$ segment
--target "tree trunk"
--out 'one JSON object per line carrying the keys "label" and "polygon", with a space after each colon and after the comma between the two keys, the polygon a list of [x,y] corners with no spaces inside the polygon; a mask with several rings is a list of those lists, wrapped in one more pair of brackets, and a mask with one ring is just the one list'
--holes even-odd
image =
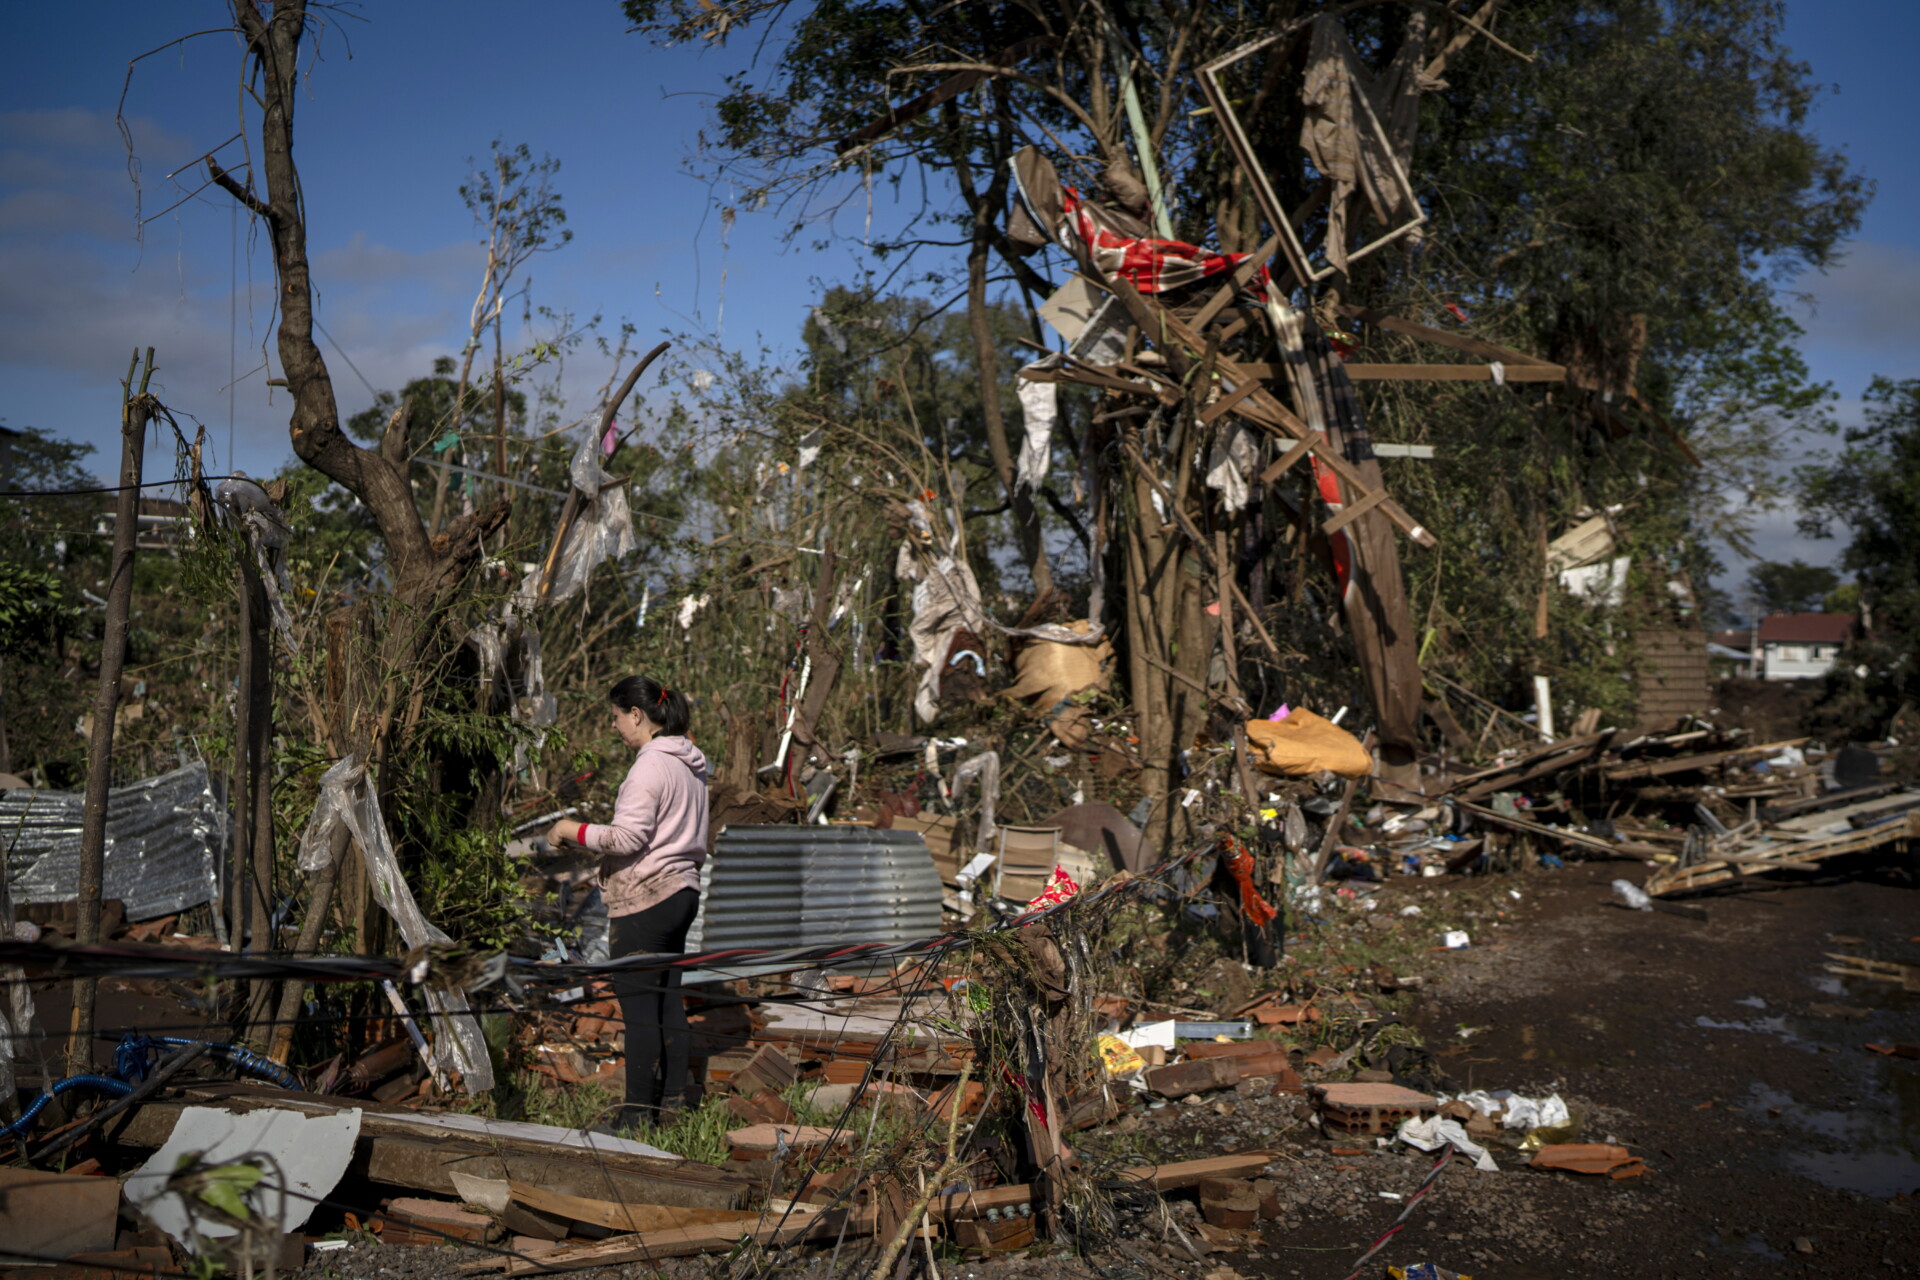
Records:
{"label": "tree trunk", "polygon": [[307,0],[281,0],[266,17],[257,0],[232,0],[236,19],[258,71],[257,93],[263,105],[258,167],[267,187],[264,200],[209,158],[211,178],[267,224],[274,254],[280,316],[276,350],[294,403],[288,431],[299,459],[343,485],[367,506],[379,528],[393,570],[394,596],[430,616],[479,558],[479,540],[503,524],[511,507],[505,498],[478,512],[452,520],[441,534],[430,537],[415,504],[402,459],[394,460],[355,444],[343,430],[327,364],[313,337],[312,283],[303,216],[304,200],[293,152],[293,118],[297,95],[299,46],[304,34]]}
{"label": "tree trunk", "polygon": [[[97,695],[90,734],[88,771],[79,857],[75,942],[82,947],[100,942],[101,904],[114,731],[130,623],[130,606],[136,558],[139,500],[146,430],[155,407],[146,389],[153,370],[153,350],[149,347],[138,393],[133,392],[132,379],[138,363],[129,368],[122,417],[122,453],[111,569],[108,582]],[[90,1071],[97,979],[83,978],[75,982],[67,1059],[68,1075]]]}
{"label": "tree trunk", "polygon": [[[274,842],[272,818],[272,765],[273,707],[270,611],[265,589],[249,546],[242,546],[241,579],[246,625],[241,639],[247,651],[247,682],[240,691],[247,704],[246,771],[247,809],[235,819],[251,827],[245,915],[250,948],[258,954],[275,950],[272,933]],[[266,1017],[272,982],[262,979],[249,983],[249,1037]]]}
{"label": "tree trunk", "polygon": [[[1032,493],[1017,485],[1017,465],[1008,437],[1002,402],[998,356],[992,335],[991,306],[987,291],[989,267],[999,223],[1005,212],[1007,179],[1005,164],[996,164],[984,192],[976,188],[972,166],[963,154],[955,156],[954,174],[971,216],[967,295],[969,333],[973,341],[982,397],[983,423],[994,468],[1011,509],[1022,557],[1029,569],[1036,598],[1053,589],[1052,574]],[[950,124],[958,118],[951,103],[946,114]]]}
{"label": "tree trunk", "polygon": [[253,777],[251,750],[254,736],[251,724],[256,702],[250,694],[254,684],[254,649],[251,643],[253,602],[242,572],[238,597],[237,629],[239,638],[235,696],[234,742],[228,789],[228,808],[232,815],[226,887],[226,911],[231,948],[237,952],[247,951],[248,886],[254,830],[251,799]]}

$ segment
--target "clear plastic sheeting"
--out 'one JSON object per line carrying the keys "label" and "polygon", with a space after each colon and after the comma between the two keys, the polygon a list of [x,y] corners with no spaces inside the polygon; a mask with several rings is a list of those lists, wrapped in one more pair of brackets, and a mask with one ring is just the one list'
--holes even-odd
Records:
{"label": "clear plastic sheeting", "polygon": [[[320,794],[300,844],[299,864],[302,870],[315,871],[327,865],[335,829],[343,824],[362,854],[375,900],[393,917],[409,950],[418,951],[432,945],[447,945],[452,939],[425,918],[405,880],[384,825],[377,794],[357,756],[349,752],[322,776]],[[463,993],[435,982],[431,977],[422,989],[436,1025],[434,1056],[443,1070],[460,1072],[469,1093],[484,1093],[494,1086],[493,1072],[482,1034]]]}
{"label": "clear plastic sheeting", "polygon": [[[128,920],[141,921],[173,914],[215,900],[217,855],[225,828],[224,811],[212,793],[206,764],[199,762],[109,792],[104,858],[103,898],[122,900]],[[81,832],[84,815],[84,794],[19,788],[0,791],[0,831],[5,832],[6,866],[14,903],[54,903],[72,900],[78,894]]]}
{"label": "clear plastic sheeting", "polygon": [[513,720],[534,728],[549,728],[557,722],[557,700],[544,684],[541,633],[530,621],[521,621],[511,647],[520,676],[511,714]]}
{"label": "clear plastic sheeting", "polygon": [[1642,888],[1624,879],[1617,879],[1611,882],[1611,888],[1614,895],[1622,904],[1632,909],[1649,912],[1653,910],[1651,898]]}
{"label": "clear plastic sheeting", "polygon": [[482,684],[487,685],[496,683],[506,678],[507,641],[499,623],[488,622],[471,627],[464,639],[464,644],[474,650]]}
{"label": "clear plastic sheeting", "polygon": [[486,701],[492,709],[505,705],[512,720],[535,729],[551,727],[557,720],[557,702],[544,683],[541,633],[531,621],[509,617],[502,621],[480,623],[469,630],[463,642],[474,651],[481,681],[487,692]]}
{"label": "clear plastic sheeting", "polygon": [[246,539],[254,557],[266,595],[273,624],[284,640],[292,643],[292,619],[284,600],[293,589],[285,567],[285,552],[290,530],[276,507],[270,512],[248,512],[241,520]]}
{"label": "clear plastic sheeting", "polygon": [[319,794],[300,842],[297,864],[301,871],[310,873],[323,869],[332,861],[331,840],[336,827],[344,821],[352,834],[358,837],[359,816],[354,810],[358,785],[364,778],[366,772],[352,753],[335,762],[321,777]]}
{"label": "clear plastic sheeting", "polygon": [[571,527],[556,562],[546,598],[556,603],[582,590],[594,569],[608,559],[617,559],[631,553],[636,546],[625,488],[611,485],[613,477],[602,468],[599,441],[590,435],[577,449],[570,467],[571,478],[583,501]]}
{"label": "clear plastic sheeting", "polygon": [[[1036,489],[1045,483],[1050,466],[1052,437],[1058,416],[1058,386],[1050,381],[1029,381],[1021,378],[1018,385],[1018,397],[1022,412],[1025,438],[1017,462],[1017,487]],[[1026,367],[1030,370],[1040,368],[1042,363]]]}

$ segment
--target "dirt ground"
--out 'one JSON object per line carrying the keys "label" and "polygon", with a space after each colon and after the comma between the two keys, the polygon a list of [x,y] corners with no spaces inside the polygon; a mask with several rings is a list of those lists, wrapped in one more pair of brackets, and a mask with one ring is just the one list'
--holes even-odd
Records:
{"label": "dirt ground", "polygon": [[[1413,1016],[1458,1087],[1560,1093],[1587,1122],[1580,1140],[1620,1142],[1647,1161],[1646,1176],[1620,1182],[1526,1169],[1519,1153],[1495,1148],[1501,1171],[1485,1174],[1456,1158],[1401,1231],[1361,1272],[1370,1278],[1423,1260],[1483,1280],[1564,1278],[1920,1275],[1920,1062],[1869,1053],[1866,1042],[1920,1042],[1920,993],[1824,973],[1827,952],[1920,962],[1920,900],[1905,868],[1863,861],[1703,900],[1706,922],[1612,906],[1609,881],[1642,876],[1634,864],[1588,864],[1485,881],[1479,890],[1509,908],[1501,921],[1485,913],[1468,950],[1427,952],[1419,969],[1427,984]],[[1363,1143],[1320,1136],[1297,1116],[1297,1100],[1242,1086],[1242,1091],[1138,1112],[1112,1130],[1079,1135],[1089,1156],[1110,1144],[1164,1160],[1264,1147],[1280,1151],[1269,1172],[1279,1185],[1283,1217],[1261,1225],[1262,1242],[1239,1252],[1211,1252],[1195,1231],[1197,1205],[1176,1195],[1171,1218],[1207,1256],[1196,1263],[1158,1213],[1121,1206],[1121,1244],[1078,1257],[1044,1252],[979,1261],[948,1254],[939,1261],[944,1280],[1037,1276],[1145,1280],[1152,1276],[1344,1279],[1431,1167],[1431,1158],[1403,1151],[1334,1155]],[[302,1280],[396,1280],[452,1274],[461,1252],[357,1246],[309,1265]],[[1421,904],[1433,916],[1461,882],[1396,878],[1381,908]],[[784,1259],[785,1269],[820,1276],[869,1272],[873,1261],[849,1246],[836,1269],[823,1257]],[[719,1259],[683,1259],[661,1268],[672,1278],[725,1272]],[[640,1277],[653,1269],[630,1267],[604,1273]]]}
{"label": "dirt ground", "polygon": [[[1608,886],[1613,877],[1642,878],[1633,864],[1589,864],[1507,878],[1519,895],[1505,923],[1486,927],[1467,951],[1433,953],[1416,1018],[1460,1087],[1559,1093],[1589,1120],[1580,1140],[1619,1142],[1647,1160],[1646,1176],[1619,1182],[1525,1169],[1518,1156],[1496,1150],[1500,1173],[1479,1173],[1458,1158],[1366,1274],[1426,1260],[1482,1279],[1920,1274],[1920,1062],[1872,1054],[1865,1043],[1920,1041],[1920,993],[1824,973],[1827,952],[1920,962],[1920,900],[1905,870],[1865,861],[1704,900],[1707,922],[1614,907]],[[1273,1168],[1294,1213],[1260,1250],[1219,1258],[1244,1276],[1340,1278],[1400,1211],[1384,1194],[1411,1193],[1431,1163],[1413,1153],[1331,1157],[1328,1140],[1312,1136],[1291,1147]],[[1202,1127],[1222,1151],[1267,1141],[1251,1107]],[[1388,889],[1415,904],[1436,892],[1436,882],[1402,881]],[[1145,1123],[1186,1130],[1188,1118],[1167,1107]]]}

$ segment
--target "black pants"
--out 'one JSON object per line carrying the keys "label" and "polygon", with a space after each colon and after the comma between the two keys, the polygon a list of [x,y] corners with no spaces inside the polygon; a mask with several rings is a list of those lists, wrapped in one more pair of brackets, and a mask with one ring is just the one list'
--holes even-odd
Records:
{"label": "black pants", "polygon": [[[624,1122],[653,1117],[662,1106],[678,1106],[686,1093],[689,1064],[689,1027],[678,972],[651,971],[617,974],[612,983],[625,1022],[626,1085]],[[635,914],[613,918],[610,922],[610,955],[615,958],[636,954],[681,952],[698,907],[699,891],[685,888],[657,905]]]}

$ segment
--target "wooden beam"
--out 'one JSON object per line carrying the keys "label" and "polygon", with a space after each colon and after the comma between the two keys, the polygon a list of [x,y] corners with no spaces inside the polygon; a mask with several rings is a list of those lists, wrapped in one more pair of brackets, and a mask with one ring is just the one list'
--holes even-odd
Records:
{"label": "wooden beam", "polygon": [[[776,1247],[873,1233],[879,1211],[871,1207],[850,1211],[792,1212],[771,1211],[747,1220],[641,1233],[547,1253],[535,1258],[493,1258],[460,1267],[465,1272],[503,1270],[510,1275],[583,1266],[612,1266],[725,1250],[745,1241]],[[1125,1169],[1116,1179],[1122,1186],[1164,1191],[1191,1187],[1210,1177],[1253,1178],[1269,1165],[1273,1152],[1261,1150],[1199,1160]],[[928,1229],[962,1218],[977,1217],[989,1208],[1006,1208],[1033,1203],[1033,1187],[1018,1185],[933,1196],[927,1206]]]}
{"label": "wooden beam", "polygon": [[[456,1171],[482,1178],[536,1185],[562,1195],[630,1200],[636,1203],[698,1209],[737,1209],[745,1203],[751,1183],[747,1177],[693,1161],[670,1160],[493,1134],[483,1136],[423,1123],[419,1114],[355,1098],[362,1117],[354,1167],[373,1180],[438,1195],[459,1195],[450,1175]],[[123,1121],[109,1124],[103,1134],[112,1144],[146,1150],[164,1145],[183,1109],[194,1104],[241,1112],[263,1108],[292,1110],[309,1115],[338,1113],[346,1100],[242,1084],[187,1085],[184,1099],[146,1103]]]}
{"label": "wooden beam", "polygon": [[[1444,381],[1448,382],[1493,381],[1493,371],[1490,365],[1460,364],[1350,364],[1344,366],[1348,377],[1354,381]],[[1503,366],[1504,382],[1566,382],[1566,371],[1561,365],[1543,364]]]}
{"label": "wooden beam", "polygon": [[1203,408],[1199,414],[1203,423],[1210,425],[1226,414],[1234,411],[1245,400],[1260,390],[1260,383],[1248,380]]}
{"label": "wooden beam", "polygon": [[1547,361],[1482,340],[1449,332],[1382,313],[1363,306],[1347,304],[1335,308],[1341,316],[1375,326],[1383,330],[1418,339],[1510,365],[1546,365]]}
{"label": "wooden beam", "polygon": [[1219,312],[1230,303],[1234,295],[1273,255],[1280,248],[1281,236],[1276,233],[1238,265],[1221,287],[1193,318],[1192,327],[1202,333]]}
{"label": "wooden beam", "polygon": [[1376,489],[1355,501],[1345,504],[1341,510],[1324,523],[1323,532],[1329,536],[1338,532],[1367,512],[1380,505],[1388,499],[1384,489]]}
{"label": "wooden beam", "polygon": [[1317,442],[1310,440],[1301,440],[1296,443],[1278,460],[1261,473],[1258,481],[1263,485],[1271,485],[1301,460],[1310,454]]}
{"label": "wooden beam", "polygon": [[739,1222],[758,1217],[754,1211],[721,1209],[703,1209],[617,1201],[573,1195],[518,1181],[509,1181],[510,1195],[513,1200],[546,1214],[619,1232],[638,1232]]}
{"label": "wooden beam", "polygon": [[[1207,350],[1209,344],[1156,299],[1142,294],[1122,277],[1113,281],[1115,296],[1121,299],[1142,332],[1156,340],[1180,374],[1192,366],[1193,359]],[[1303,441],[1319,437],[1262,385],[1240,407],[1241,417]],[[1435,537],[1389,497],[1380,502],[1378,510],[1419,546],[1435,546]],[[1320,462],[1353,490],[1356,500],[1373,492],[1355,468],[1331,449],[1320,455]],[[1221,354],[1215,360],[1220,377],[1236,386],[1250,380],[1265,382],[1245,366]],[[1180,350],[1183,345],[1192,356]]]}

